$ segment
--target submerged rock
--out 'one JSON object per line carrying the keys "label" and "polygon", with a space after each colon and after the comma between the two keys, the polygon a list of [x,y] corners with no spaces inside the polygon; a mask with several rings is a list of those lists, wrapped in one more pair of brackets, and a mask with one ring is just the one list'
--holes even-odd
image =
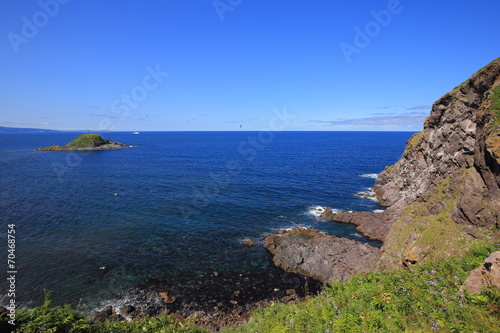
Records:
{"label": "submerged rock", "polygon": [[277,235],[271,235],[266,238],[264,247],[273,255],[273,263],[285,271],[299,273],[313,278],[329,285],[337,280],[344,281],[355,274],[375,269],[380,256],[380,250],[368,244],[324,234],[315,229],[292,228],[291,230],[282,231]]}

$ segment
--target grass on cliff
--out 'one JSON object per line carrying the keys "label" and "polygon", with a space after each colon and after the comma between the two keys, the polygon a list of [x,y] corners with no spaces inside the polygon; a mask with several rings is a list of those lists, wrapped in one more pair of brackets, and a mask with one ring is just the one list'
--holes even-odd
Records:
{"label": "grass on cliff", "polygon": [[[248,323],[234,329],[224,330],[231,333],[262,332],[424,332],[500,332],[500,291],[496,289],[489,289],[478,295],[463,293],[460,288],[470,271],[480,266],[485,258],[497,249],[495,245],[477,241],[463,259],[451,258],[432,264],[427,264],[408,270],[360,274],[344,284],[338,283],[326,288],[322,294],[297,304],[277,304],[256,311]],[[130,322],[109,323],[93,326],[82,315],[68,307],[50,307],[50,302],[46,301],[44,305],[33,310],[18,311],[18,332],[32,333],[39,332],[87,332],[104,333],[115,332],[206,332],[196,327],[192,321],[183,321],[167,316]],[[4,316],[0,322],[0,328],[6,327],[6,320]]]}
{"label": "grass on cliff", "polygon": [[[468,249],[470,238],[465,230],[451,220],[451,211],[459,199],[460,190],[454,188],[451,184],[451,177],[447,177],[442,182],[426,193],[429,197],[423,201],[415,201],[405,209],[404,213],[392,226],[385,244],[385,250],[382,259],[386,267],[398,267],[402,258],[412,257],[411,252],[416,254],[418,258],[412,258],[420,262],[425,261],[437,261],[452,255],[462,253]],[[463,168],[461,173],[467,173],[467,169]]]}
{"label": "grass on cliff", "polygon": [[498,86],[494,88],[490,90],[492,90],[492,94],[490,98],[491,104],[491,109],[495,116],[495,126],[500,126],[500,86]]}
{"label": "grass on cliff", "polygon": [[463,260],[450,259],[431,265],[426,265],[409,270],[400,270],[389,273],[382,272],[363,274],[353,278],[346,284],[338,283],[326,289],[324,294],[301,303],[292,305],[277,304],[265,309],[258,310],[247,325],[226,332],[340,332],[430,332],[434,331],[449,332],[500,332],[500,290],[490,289],[479,295],[474,295],[461,292],[460,287],[468,275],[469,271],[480,266],[482,262],[495,248],[477,244]]}
{"label": "grass on cliff", "polygon": [[490,108],[490,112],[494,117],[488,125],[488,136],[486,142],[487,147],[492,154],[495,159],[500,163],[500,85],[499,85],[491,89],[491,93],[489,96],[489,100],[491,104]]}
{"label": "grass on cliff", "polygon": [[79,136],[74,140],[66,145],[70,148],[76,148],[95,147],[104,144],[106,141],[102,139],[100,135],[92,133],[86,133],[88,134],[83,134]]}

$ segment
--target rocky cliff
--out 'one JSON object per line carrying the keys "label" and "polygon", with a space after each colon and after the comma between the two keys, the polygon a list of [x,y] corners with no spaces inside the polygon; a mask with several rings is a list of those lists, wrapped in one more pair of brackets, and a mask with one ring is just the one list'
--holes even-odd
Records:
{"label": "rocky cliff", "polygon": [[[332,236],[312,237],[297,237],[290,232],[267,238],[265,246],[274,256],[274,261],[277,266],[330,282],[334,279],[344,279],[351,274],[376,267],[391,269],[440,259],[449,256],[459,256],[465,252],[473,239],[491,239],[500,235],[500,58],[481,69],[465,82],[446,94],[433,104],[430,115],[425,122],[423,131],[412,136],[408,142],[401,158],[395,165],[387,167],[379,176],[373,188],[376,196],[381,204],[388,207],[383,213],[375,214],[367,212],[351,213],[344,212],[334,213],[327,209],[321,218],[358,225],[357,230],[369,237],[383,241],[383,245],[380,251],[365,244],[350,243],[340,253],[336,249],[345,245],[341,239]],[[338,255],[349,259],[337,261],[330,259]],[[356,261],[371,261],[360,266]],[[303,253],[312,253],[310,258]]]}
{"label": "rocky cliff", "polygon": [[379,176],[373,189],[382,205],[390,206],[386,214],[389,218],[390,227],[384,243],[381,264],[387,268],[414,263],[420,261],[444,256],[462,252],[472,238],[489,237],[500,225],[500,58],[478,71],[468,80],[446,94],[433,104],[430,115],[425,122],[423,131],[411,137],[401,158],[395,165],[386,168]]}
{"label": "rocky cliff", "polygon": [[[495,94],[500,94],[500,60],[497,59],[473,75],[470,79],[446,94],[433,104],[430,116],[424,122],[424,131],[413,136],[408,142],[403,156],[395,165],[388,167],[379,175],[374,188],[376,194],[382,204],[390,206],[397,202],[411,203],[434,185],[438,184],[445,178],[450,176],[458,169],[464,167],[474,167],[484,180],[488,189],[498,189],[499,144],[500,140],[496,115],[499,110],[494,110],[492,103],[495,99]],[[485,217],[483,224],[488,224],[492,222],[490,217]],[[476,219],[469,215],[471,221]]]}

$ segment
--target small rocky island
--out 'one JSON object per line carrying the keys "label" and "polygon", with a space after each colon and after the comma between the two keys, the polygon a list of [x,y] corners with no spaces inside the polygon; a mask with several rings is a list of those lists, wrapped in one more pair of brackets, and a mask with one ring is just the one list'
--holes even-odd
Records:
{"label": "small rocky island", "polygon": [[65,146],[57,145],[53,145],[36,149],[34,151],[64,151],[87,150],[105,150],[127,148],[131,147],[131,146],[109,140],[104,140],[100,135],[92,133],[87,133],[79,136],[74,140],[70,142]]}

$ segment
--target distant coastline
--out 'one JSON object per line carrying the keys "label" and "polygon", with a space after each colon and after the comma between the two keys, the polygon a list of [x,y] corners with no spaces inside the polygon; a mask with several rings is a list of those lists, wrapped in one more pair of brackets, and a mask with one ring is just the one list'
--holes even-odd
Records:
{"label": "distant coastline", "polygon": [[57,130],[53,130],[34,128],[22,128],[8,127],[0,126],[0,133],[51,133],[62,132]]}

